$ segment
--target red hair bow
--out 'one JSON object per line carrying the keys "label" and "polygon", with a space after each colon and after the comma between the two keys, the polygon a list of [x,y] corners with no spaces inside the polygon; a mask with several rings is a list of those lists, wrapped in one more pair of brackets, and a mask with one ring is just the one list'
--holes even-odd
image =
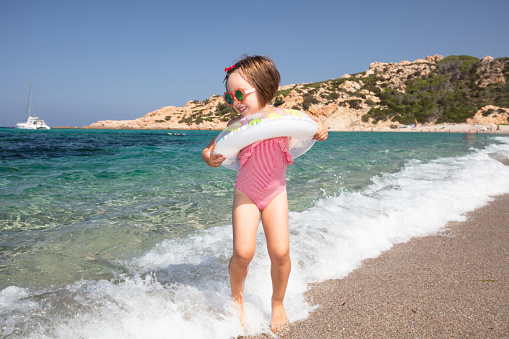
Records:
{"label": "red hair bow", "polygon": [[233,66],[225,68],[225,72],[228,72],[236,67],[236,65],[233,65]]}

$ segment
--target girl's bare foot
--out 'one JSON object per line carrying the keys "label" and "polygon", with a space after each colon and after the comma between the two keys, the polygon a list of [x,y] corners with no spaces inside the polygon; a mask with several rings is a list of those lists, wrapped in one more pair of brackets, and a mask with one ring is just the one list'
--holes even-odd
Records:
{"label": "girl's bare foot", "polygon": [[285,312],[284,307],[282,303],[277,303],[273,302],[272,305],[272,311],[271,328],[272,332],[276,333],[280,333],[285,331],[287,330],[289,326],[289,322]]}

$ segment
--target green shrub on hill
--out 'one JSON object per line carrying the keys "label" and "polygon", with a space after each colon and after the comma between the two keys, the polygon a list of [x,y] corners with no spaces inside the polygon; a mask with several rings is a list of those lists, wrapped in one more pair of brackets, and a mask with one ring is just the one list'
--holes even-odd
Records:
{"label": "green shrub on hill", "polygon": [[285,97],[295,88],[289,88],[291,89],[287,89],[285,90],[279,91],[276,93],[276,97],[280,95],[284,95],[282,96]]}
{"label": "green shrub on hill", "polygon": [[220,120],[221,121],[228,121],[237,116],[238,115],[233,108],[225,103],[221,103],[216,107],[216,111],[215,114]]}
{"label": "green shrub on hill", "polygon": [[311,106],[311,105],[319,103],[318,102],[318,100],[311,94],[305,94],[303,97],[302,109],[305,110],[309,109]]}
{"label": "green shrub on hill", "polygon": [[[427,123],[464,122],[475,114],[479,108],[489,104],[505,107],[509,107],[509,82],[502,84],[491,84],[486,87],[482,88],[476,84],[479,78],[477,71],[481,61],[474,57],[461,55],[459,56],[450,56],[440,61],[435,69],[427,76],[414,74],[405,83],[406,87],[405,91],[385,87],[382,91],[376,92],[372,90],[374,85],[374,77],[369,77],[363,80],[367,87],[380,98],[380,107],[374,107],[363,117],[363,121],[367,121],[371,118],[375,122],[390,119],[404,124],[419,123]],[[504,75],[509,79],[509,57],[504,68]]]}

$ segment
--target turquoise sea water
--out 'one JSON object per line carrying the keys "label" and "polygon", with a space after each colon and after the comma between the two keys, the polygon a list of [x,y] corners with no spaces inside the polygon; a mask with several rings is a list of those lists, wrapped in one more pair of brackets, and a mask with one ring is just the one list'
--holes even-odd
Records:
{"label": "turquoise sea water", "polygon": [[[75,130],[26,131],[0,128],[0,336],[8,338],[180,338],[229,338],[243,333],[230,306],[227,264],[231,251],[231,202],[236,171],[206,166],[201,159],[201,151],[217,133],[213,131],[180,131],[183,135],[170,135],[166,131]],[[465,213],[485,204],[495,195],[509,192],[509,167],[503,164],[509,157],[509,136],[482,134],[332,132],[326,142],[319,143],[288,167],[287,176],[291,222],[292,273],[286,300],[290,321],[305,318],[313,307],[302,298],[308,283],[343,277],[356,268],[363,259],[376,256],[396,243],[441,231],[450,220],[462,220]],[[246,284],[248,333],[254,334],[268,330],[270,311],[270,277],[263,235],[260,229],[259,247]]]}

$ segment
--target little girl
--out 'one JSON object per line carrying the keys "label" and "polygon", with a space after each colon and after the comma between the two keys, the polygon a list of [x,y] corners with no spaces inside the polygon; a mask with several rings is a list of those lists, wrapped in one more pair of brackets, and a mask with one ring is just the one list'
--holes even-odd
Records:
{"label": "little girl", "polygon": [[[289,252],[289,222],[286,186],[286,166],[294,162],[288,150],[288,136],[256,142],[240,151],[240,166],[235,186],[232,214],[233,236],[233,254],[230,260],[229,269],[232,298],[239,308],[241,324],[245,325],[243,296],[244,284],[248,271],[248,267],[254,255],[256,246],[256,235],[261,213],[261,217],[267,244],[268,252],[271,262],[271,275],[273,288],[271,330],[278,333],[288,325],[283,303],[291,268]],[[226,73],[225,82],[227,91],[224,96],[226,102],[241,116],[231,120],[228,125],[252,114],[268,110],[279,88],[280,75],[272,60],[263,56],[246,56],[231,67],[225,69]],[[226,158],[220,154],[213,154],[215,137],[202,153],[202,158],[210,167],[219,167]],[[320,127],[313,138],[319,141],[327,139],[327,130],[321,122],[315,119]]]}

